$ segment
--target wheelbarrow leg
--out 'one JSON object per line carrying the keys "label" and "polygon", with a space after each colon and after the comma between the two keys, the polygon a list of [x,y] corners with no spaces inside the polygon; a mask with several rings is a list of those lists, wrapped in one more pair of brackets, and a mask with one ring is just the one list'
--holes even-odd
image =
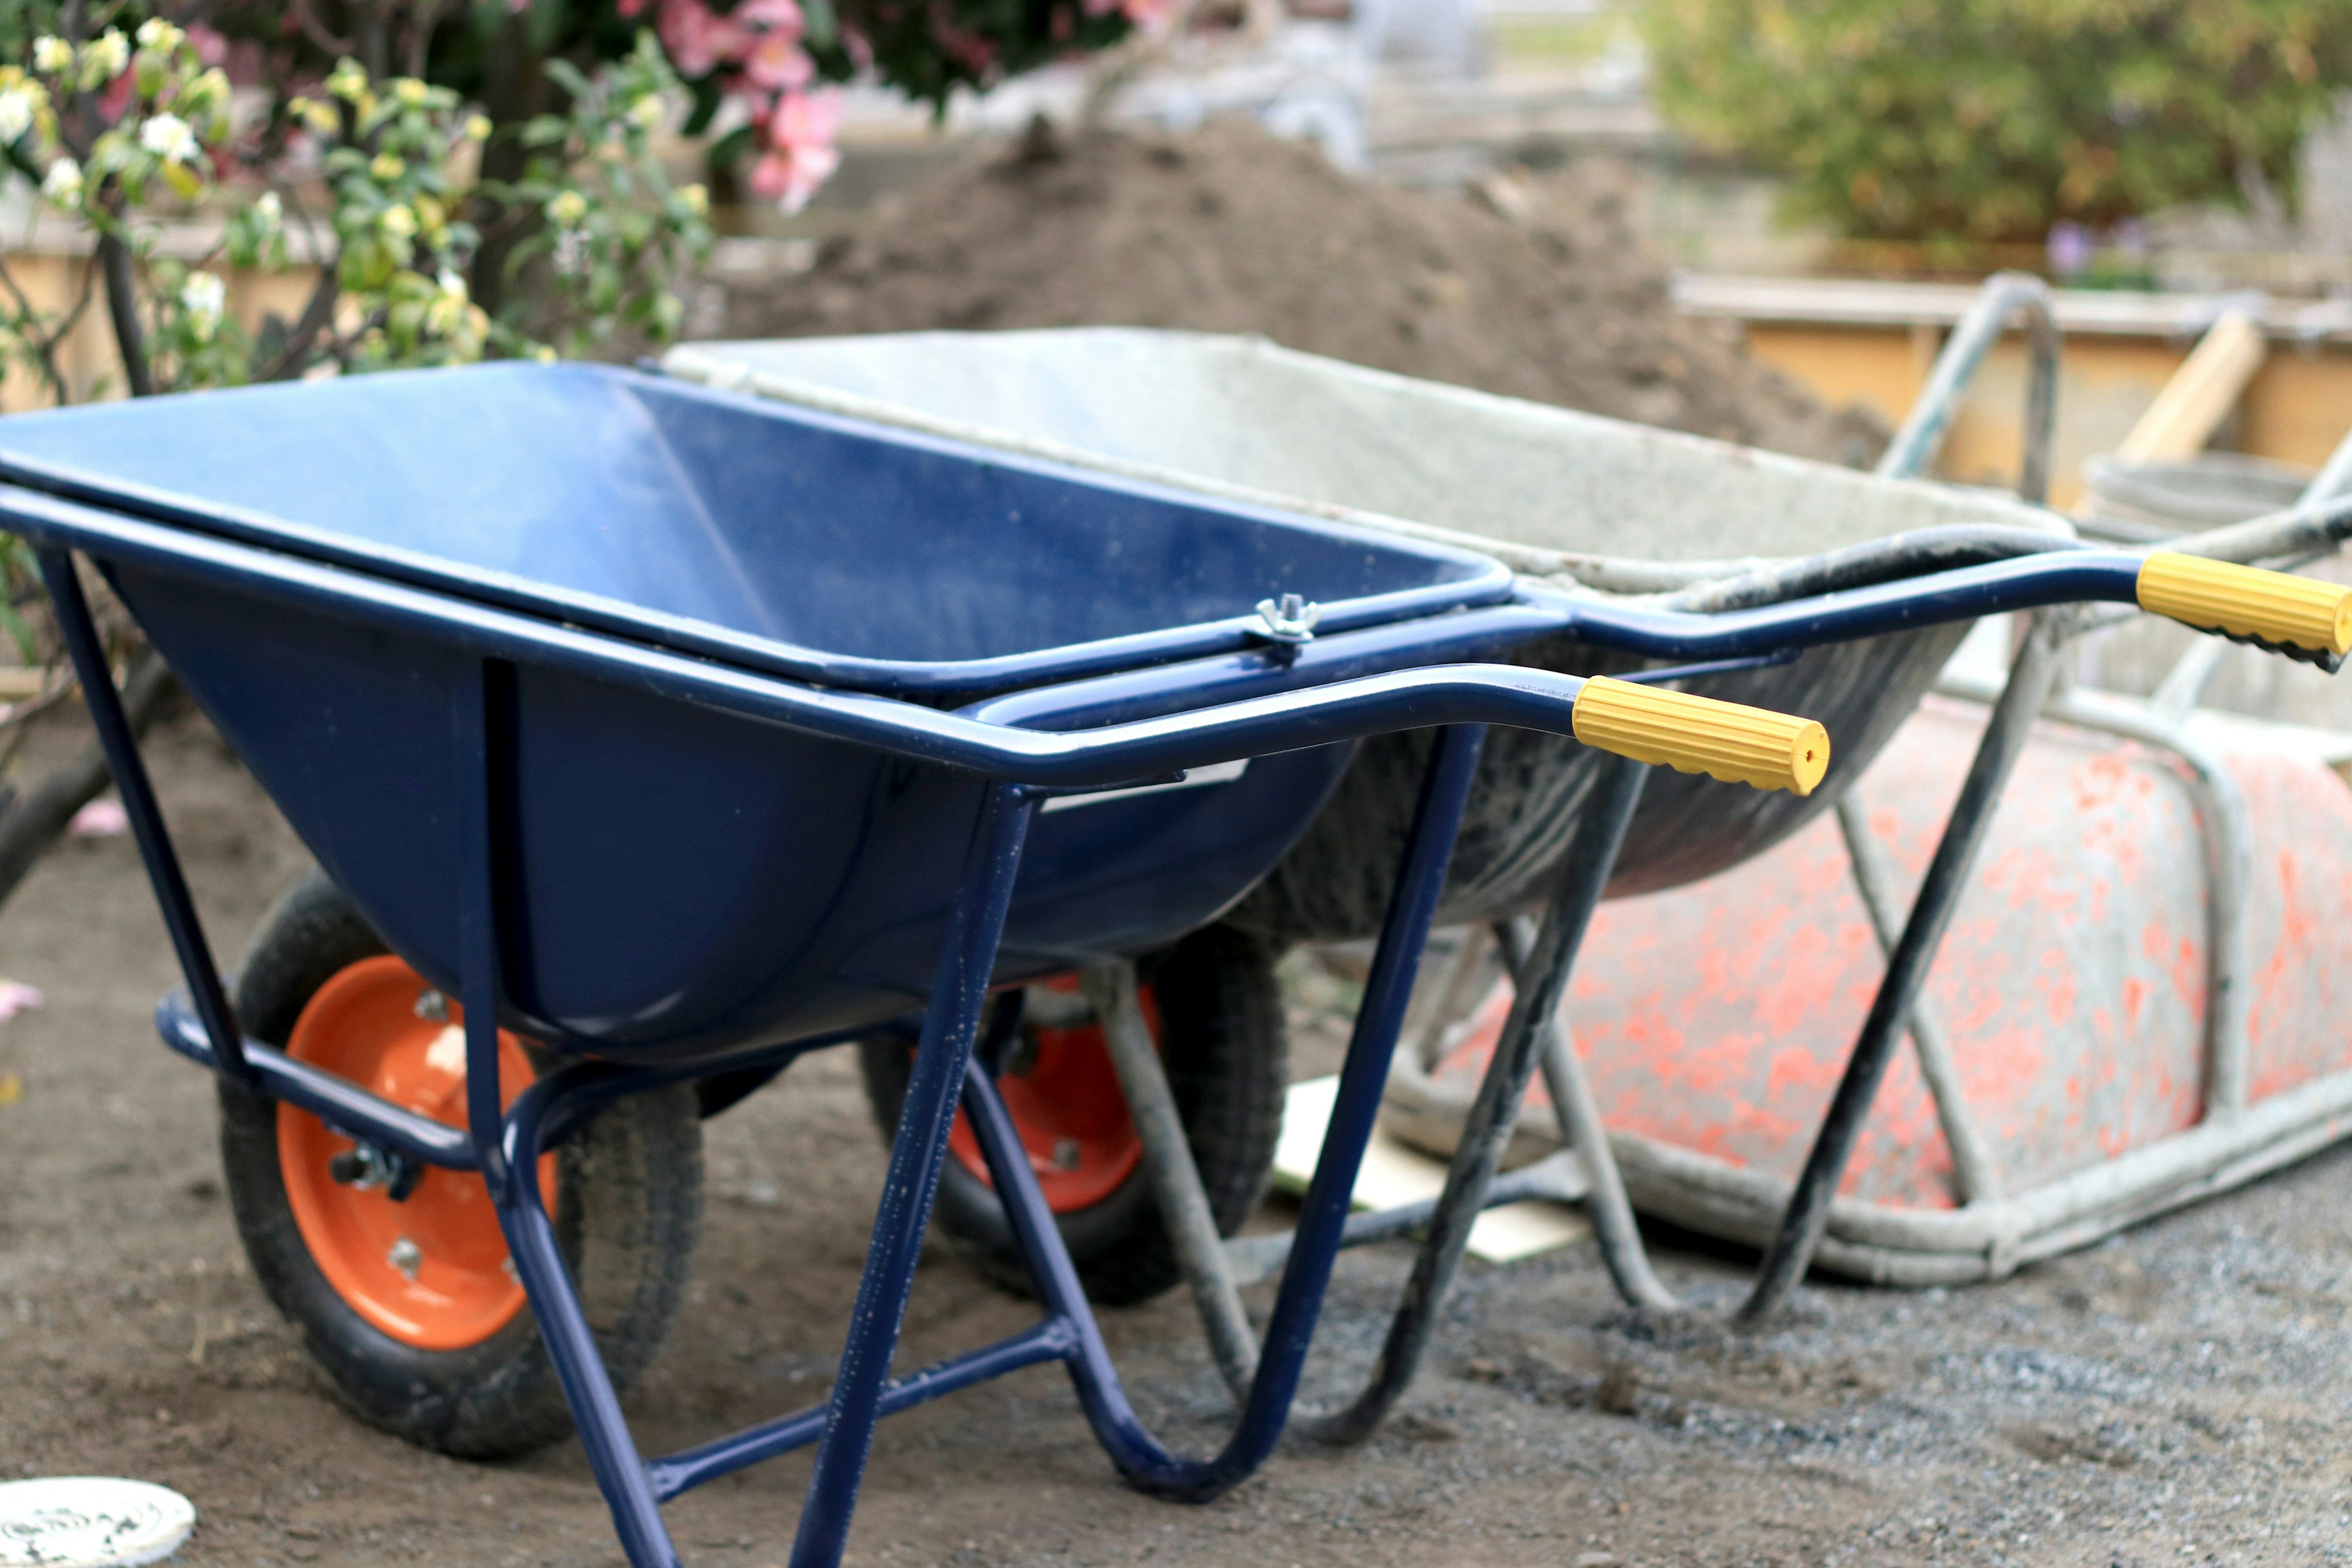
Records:
{"label": "wheelbarrow leg", "polygon": [[[1583,1166],[1590,1187],[1585,1205],[1604,1265],[1622,1300],[1632,1307],[1672,1310],[1682,1304],[1656,1276],[1649,1261],[1598,1106],[1567,1030],[1557,1013],[1544,1024],[1539,1062],[1562,1144]],[[1536,941],[1528,921],[1517,918],[1497,926],[1497,938],[1517,984],[1524,974]]]}
{"label": "wheelbarrow leg", "polygon": [[[1370,1435],[1410,1384],[1475,1218],[1484,1210],[1538,1057],[1564,1047],[1555,1016],[1578,944],[1610,877],[1648,773],[1642,763],[1609,757],[1566,862],[1568,870],[1543,928],[1553,967],[1536,982],[1538,1026],[1528,1028],[1516,1007],[1483,1082],[1442,1193],[1428,1216],[1428,1231],[1371,1380],[1351,1405],[1337,1413],[1297,1416],[1299,1430],[1327,1442],[1353,1443]],[[1132,980],[1108,975],[1088,982],[1141,1136],[1155,1190],[1221,1373],[1238,1397],[1245,1397],[1257,1363],[1257,1348],[1158,1061],[1132,1000]],[[1601,1206],[1612,1192],[1623,1223],[1611,1226],[1603,1254],[1621,1291],[1635,1305],[1673,1306],[1675,1300],[1650,1272],[1604,1141],[1586,1164],[1600,1167],[1591,1193]],[[1535,973],[1525,943],[1512,952],[1521,975]],[[1580,1151],[1598,1134],[1589,1130],[1573,1138]]]}
{"label": "wheelbarrow leg", "polygon": [[901,1113],[875,1227],[792,1556],[793,1568],[833,1568],[841,1559],[964,1082],[1034,801],[1017,785],[992,785],[940,961]]}
{"label": "wheelbarrow leg", "polygon": [[1735,1327],[1750,1331],[1766,1323],[1789,1299],[1807,1270],[1828,1225],[1832,1202],[1872,1103],[1962,893],[2005,784],[2052,689],[2063,638],[2059,611],[2036,614],[1993,712],[1902,933],[1750,1294],[1733,1318]]}
{"label": "wheelbarrow leg", "polygon": [[1087,966],[1081,976],[1082,988],[1098,1020],[1125,1099],[1139,1132],[1147,1173],[1165,1226],[1221,1375],[1237,1399],[1244,1398],[1256,1370],[1259,1351],[1168,1081],[1140,1005],[1133,964],[1122,960]]}
{"label": "wheelbarrow leg", "polygon": [[1610,878],[1646,782],[1647,765],[1618,756],[1605,759],[1565,858],[1562,877],[1546,910],[1529,962],[1476,1097],[1403,1296],[1366,1387],[1347,1407],[1300,1425],[1327,1443],[1353,1443],[1367,1438],[1411,1384],[1434,1327],[1435,1319],[1512,1133],[1549,1026],[1557,1015],[1575,956]]}
{"label": "wheelbarrow leg", "polygon": [[1207,1458],[1189,1458],[1169,1451],[1145,1429],[1127,1399],[1051,1214],[994,1084],[977,1065],[968,1070],[964,1101],[1023,1257],[1051,1319],[1067,1327],[1072,1380],[1095,1434],[1129,1483],[1152,1495],[1186,1501],[1213,1499],[1256,1470],[1286,1426],[1339,1246],[1358,1171],[1373,1130],[1387,1075],[1483,741],[1482,726],[1456,726],[1442,731],[1428,770],[1350,1041],[1322,1152],[1301,1206],[1301,1215],[1237,1427],[1222,1451]]}
{"label": "wheelbarrow leg", "polygon": [[37,557],[64,642],[131,825],[197,1015],[203,1024],[216,1069],[244,1089],[253,1089],[257,1078],[244,1056],[243,1040],[143,763],[69,552],[59,549],[42,549]]}

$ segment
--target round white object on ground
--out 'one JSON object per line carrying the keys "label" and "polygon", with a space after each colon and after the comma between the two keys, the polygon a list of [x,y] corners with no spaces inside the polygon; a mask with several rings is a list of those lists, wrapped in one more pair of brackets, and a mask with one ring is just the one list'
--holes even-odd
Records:
{"label": "round white object on ground", "polygon": [[189,1500],[167,1488],[136,1480],[99,1477],[58,1477],[0,1483],[0,1566],[41,1564],[43,1568],[131,1568],[160,1562],[176,1553],[191,1534],[196,1513]]}

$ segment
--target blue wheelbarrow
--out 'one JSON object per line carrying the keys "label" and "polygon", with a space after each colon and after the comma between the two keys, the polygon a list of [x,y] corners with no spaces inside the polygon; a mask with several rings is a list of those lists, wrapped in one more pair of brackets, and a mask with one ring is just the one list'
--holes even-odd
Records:
{"label": "blue wheelbarrow", "polygon": [[[1706,616],[1532,594],[1485,556],[611,370],[510,365],[125,404],[10,419],[0,438],[0,522],[32,541],[188,984],[158,1009],[163,1041],[219,1076],[228,1178],[257,1275],[362,1416],[450,1453],[510,1453],[574,1426],[635,1568],[676,1563],[659,1505],[697,1484],[797,1447],[819,1445],[793,1561],[837,1563],[878,1418],[1024,1365],[1065,1363],[1096,1436],[1130,1484],[1172,1500],[1213,1497],[1263,1463],[1286,1422],[1402,1015],[1489,726],[1515,727],[1748,786],[1809,792],[1829,766],[1829,740],[1814,722],[1643,683],[1484,661],[1567,634],[1666,657],[1693,643],[1754,658],[1945,619],[2089,598],[2146,604],[2245,635],[2342,652],[2352,611],[2304,581],[2184,558],[2067,549]],[[1234,905],[1307,831],[1363,737],[1435,730],[1321,1155],[1234,1436],[1206,1459],[1171,1454],[1131,1410],[997,1082],[1030,980],[1161,948]],[[834,1388],[825,1405],[650,1461],[635,1448],[615,1391],[649,1359],[676,1305],[698,1211],[698,1084],[762,1072],[912,1016],[921,1019],[873,1237]],[[323,874],[282,902],[267,943],[227,989],[215,966],[110,678],[75,556],[90,560],[315,852]],[[889,1368],[959,1104],[965,1110],[1042,1310],[1035,1327],[902,1377]]]}

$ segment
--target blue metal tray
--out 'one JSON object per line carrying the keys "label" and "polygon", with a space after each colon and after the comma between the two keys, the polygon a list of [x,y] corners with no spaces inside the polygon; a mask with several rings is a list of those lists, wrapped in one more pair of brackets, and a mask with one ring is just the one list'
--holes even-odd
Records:
{"label": "blue metal tray", "polygon": [[0,477],[33,489],[834,687],[951,699],[1251,647],[1259,600],[1292,592],[1319,605],[1326,632],[1507,599],[1510,573],[1483,555],[1074,469],[605,367],[502,363],[453,371],[387,374],[23,415],[0,425]]}

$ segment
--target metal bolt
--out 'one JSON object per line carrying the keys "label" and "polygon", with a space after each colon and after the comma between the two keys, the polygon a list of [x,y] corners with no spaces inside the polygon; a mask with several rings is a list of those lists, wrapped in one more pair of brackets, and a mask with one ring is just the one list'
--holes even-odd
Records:
{"label": "metal bolt", "polygon": [[1067,1172],[1078,1170],[1082,1163],[1081,1146],[1076,1139],[1065,1137],[1056,1140],[1052,1150],[1052,1162],[1057,1169]]}
{"label": "metal bolt", "polygon": [[1285,593],[1278,599],[1268,597],[1255,605],[1261,625],[1252,629],[1261,636],[1279,644],[1300,645],[1312,640],[1321,612],[1319,604],[1307,602],[1296,593]]}
{"label": "metal bolt", "polygon": [[413,1240],[404,1237],[397,1239],[389,1250],[387,1260],[395,1270],[412,1281],[416,1279],[422,1261],[422,1251]]}
{"label": "metal bolt", "polygon": [[438,989],[427,988],[420,993],[414,1006],[415,1016],[431,1022],[443,1023],[448,1022],[449,1011],[447,999]]}

